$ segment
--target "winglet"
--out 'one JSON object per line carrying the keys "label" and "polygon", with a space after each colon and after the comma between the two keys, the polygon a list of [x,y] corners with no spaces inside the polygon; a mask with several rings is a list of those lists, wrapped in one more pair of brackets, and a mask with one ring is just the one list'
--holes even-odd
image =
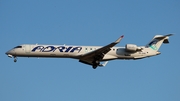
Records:
{"label": "winglet", "polygon": [[119,43],[121,41],[124,36],[123,34],[122,36],[115,41],[115,43]]}

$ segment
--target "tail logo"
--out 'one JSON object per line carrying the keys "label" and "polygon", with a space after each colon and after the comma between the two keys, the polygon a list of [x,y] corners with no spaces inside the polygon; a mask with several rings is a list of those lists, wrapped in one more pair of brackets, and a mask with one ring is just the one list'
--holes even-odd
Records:
{"label": "tail logo", "polygon": [[157,47],[155,45],[151,45],[153,46],[149,46],[154,50],[157,50]]}
{"label": "tail logo", "polygon": [[153,41],[149,43],[149,47],[154,50],[157,50],[156,44],[158,41],[157,40],[153,40]]}

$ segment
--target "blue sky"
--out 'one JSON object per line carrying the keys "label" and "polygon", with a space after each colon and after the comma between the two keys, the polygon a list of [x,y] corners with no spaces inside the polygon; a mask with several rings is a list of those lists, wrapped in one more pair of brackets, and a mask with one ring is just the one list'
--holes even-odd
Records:
{"label": "blue sky", "polygon": [[[0,0],[0,42],[2,47],[0,50],[0,101],[111,101],[176,101],[180,101],[180,77],[179,44],[180,22],[180,2],[177,0],[149,0],[151,1],[140,0],[136,1],[132,0],[125,0],[123,1],[117,0],[49,0]],[[59,44],[82,45],[105,45],[116,40],[119,36],[124,35],[124,39],[116,46],[124,46],[128,43],[131,43],[139,45],[146,45],[152,38],[155,34],[167,34],[169,33],[175,33],[175,35],[170,38],[170,44],[164,45],[160,48],[161,55],[140,60],[117,60],[109,62],[106,67],[93,70],[91,66],[79,63],[78,60],[68,59],[38,58],[18,58],[18,62],[14,64],[13,59],[8,58],[4,53],[13,47],[22,44]]]}

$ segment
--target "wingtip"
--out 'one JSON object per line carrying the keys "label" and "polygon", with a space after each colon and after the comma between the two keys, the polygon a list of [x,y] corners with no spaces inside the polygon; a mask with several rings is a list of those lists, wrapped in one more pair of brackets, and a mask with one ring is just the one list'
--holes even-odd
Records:
{"label": "wingtip", "polygon": [[123,34],[122,36],[115,41],[115,43],[119,43],[121,41],[124,36]]}

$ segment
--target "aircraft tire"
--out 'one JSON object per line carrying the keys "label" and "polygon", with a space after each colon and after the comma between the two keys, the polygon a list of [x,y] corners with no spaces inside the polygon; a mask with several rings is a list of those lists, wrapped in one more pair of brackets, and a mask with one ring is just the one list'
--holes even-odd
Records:
{"label": "aircraft tire", "polygon": [[95,69],[97,68],[97,65],[94,65],[92,66],[94,70]]}
{"label": "aircraft tire", "polygon": [[98,60],[94,60],[96,61],[93,61],[93,67],[92,65],[93,69],[96,69],[99,64],[100,64]]}

